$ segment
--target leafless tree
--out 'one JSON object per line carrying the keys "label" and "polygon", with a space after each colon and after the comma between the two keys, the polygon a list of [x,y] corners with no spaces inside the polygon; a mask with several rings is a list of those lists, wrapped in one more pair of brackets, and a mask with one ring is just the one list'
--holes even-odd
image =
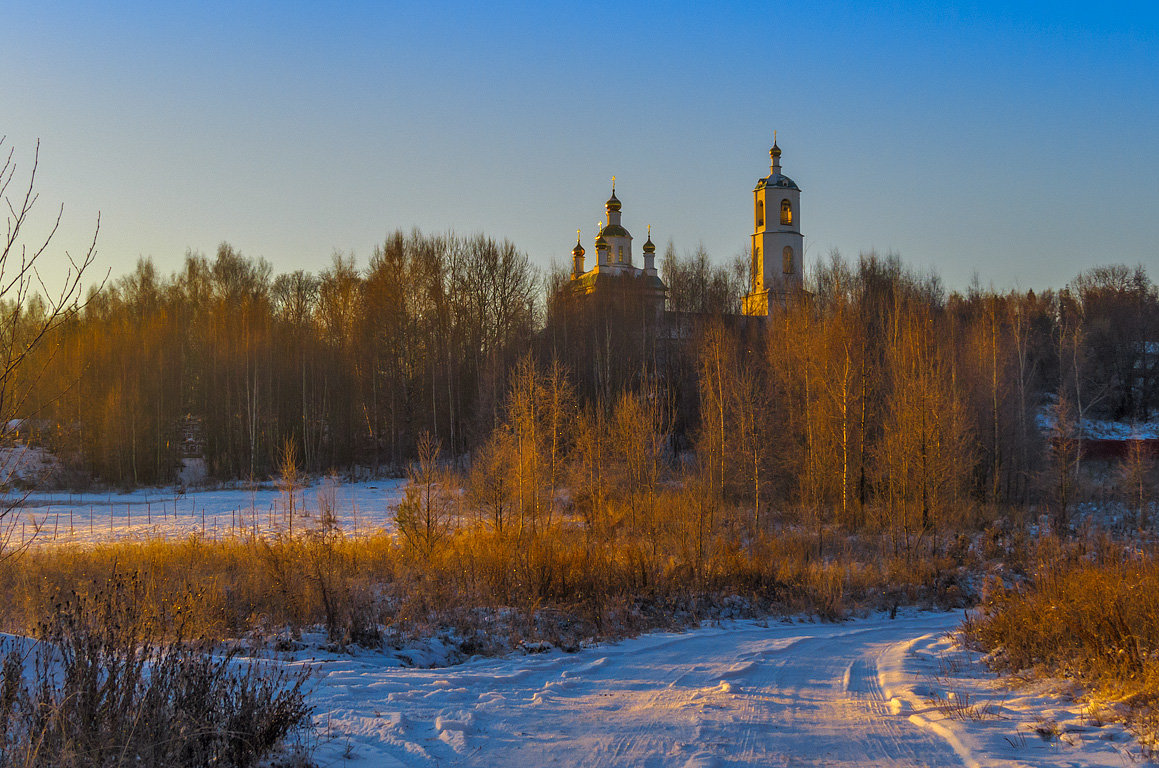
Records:
{"label": "leafless tree", "polygon": [[422,561],[428,563],[436,554],[438,549],[450,534],[453,522],[452,509],[455,500],[449,489],[450,483],[440,465],[440,445],[428,432],[424,432],[418,440],[418,460],[413,463],[408,473],[408,484],[403,501],[398,506],[396,513],[396,523],[405,540]]}
{"label": "leafless tree", "polygon": [[[26,179],[19,171],[14,149],[9,147],[0,166],[0,193],[6,212],[6,233],[0,258],[0,436],[0,484],[7,488],[20,470],[23,456],[16,449],[15,427],[21,420],[36,415],[25,412],[30,392],[37,388],[39,375],[47,364],[42,355],[33,365],[32,355],[46,345],[51,335],[82,308],[86,277],[95,261],[99,214],[90,244],[80,257],[64,252],[67,268],[62,278],[46,281],[41,274],[63,217],[63,204],[59,207],[46,234],[34,235],[26,231],[39,198],[36,186],[39,158],[39,141]],[[12,535],[19,521],[13,512],[25,497],[5,495],[0,505],[0,563],[18,553],[22,547],[12,547]],[[4,148],[7,137],[0,137],[0,153]]]}
{"label": "leafless tree", "polygon": [[1133,435],[1130,441],[1126,458],[1119,470],[1119,489],[1128,508],[1134,515],[1136,525],[1140,532],[1147,530],[1151,523],[1156,494],[1156,461],[1149,453],[1142,439],[1137,435]]}

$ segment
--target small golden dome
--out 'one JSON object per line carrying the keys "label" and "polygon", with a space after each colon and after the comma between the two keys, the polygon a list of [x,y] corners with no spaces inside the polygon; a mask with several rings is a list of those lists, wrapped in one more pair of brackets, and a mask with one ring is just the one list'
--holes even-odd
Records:
{"label": "small golden dome", "polygon": [[781,155],[781,149],[777,145],[775,141],[774,144],[770,151],[770,155],[774,158],[779,158]]}
{"label": "small golden dome", "polygon": [[610,212],[619,211],[621,210],[621,203],[615,195],[614,190],[613,190],[612,194],[606,203],[606,210]]}
{"label": "small golden dome", "polygon": [[604,237],[602,229],[596,236],[595,243],[597,250],[608,247],[608,243]]}
{"label": "small golden dome", "polygon": [[656,248],[649,236],[648,240],[646,242],[643,246],[643,251],[646,253],[655,253]]}
{"label": "small golden dome", "polygon": [[580,257],[585,254],[585,249],[583,248],[581,243],[577,240],[576,244],[572,251],[573,256]]}

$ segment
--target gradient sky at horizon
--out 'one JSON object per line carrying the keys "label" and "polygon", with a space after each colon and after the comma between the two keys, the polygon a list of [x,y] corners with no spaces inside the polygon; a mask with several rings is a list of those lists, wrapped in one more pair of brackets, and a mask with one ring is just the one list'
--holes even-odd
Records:
{"label": "gradient sky at horizon", "polygon": [[187,249],[212,255],[220,241],[271,262],[276,272],[325,269],[337,250],[365,265],[375,244],[396,228],[508,237],[542,267],[567,262],[577,226],[589,251],[613,175],[638,252],[648,223],[661,250],[670,238],[682,252],[703,244],[718,261],[730,260],[748,244],[752,185],[767,172],[772,131],[777,129],[785,172],[800,184],[807,263],[837,249],[849,258],[863,251],[896,252],[911,266],[936,269],[950,289],[964,289],[974,278],[1002,289],[1060,287],[1085,268],[1106,263],[1144,264],[1159,281],[1159,157],[1154,138],[1159,119],[1159,11],[1148,5],[1064,3],[722,3],[718,4],[365,2],[325,5],[302,3],[87,3],[18,1],[5,8],[0,25],[0,133],[25,171],[40,140],[38,232],[66,205],[55,252],[82,252],[100,211],[99,265],[117,277],[148,256],[165,275],[180,268]]}

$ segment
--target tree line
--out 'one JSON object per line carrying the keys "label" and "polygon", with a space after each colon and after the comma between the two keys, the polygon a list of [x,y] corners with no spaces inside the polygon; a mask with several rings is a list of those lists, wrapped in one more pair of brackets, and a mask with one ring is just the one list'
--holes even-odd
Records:
{"label": "tree line", "polygon": [[[648,423],[668,425],[661,437],[668,465],[687,453],[711,469],[704,478],[719,493],[748,501],[756,514],[779,498],[845,521],[860,521],[887,501],[904,531],[918,530],[960,497],[989,502],[1028,502],[1051,455],[1038,424],[1047,405],[1061,413],[1062,423],[1087,417],[1146,418],[1155,409],[1159,297],[1144,268],[1100,267],[1085,272],[1060,291],[946,291],[935,275],[914,273],[895,257],[864,256],[850,263],[834,253],[810,272],[806,291],[760,323],[735,315],[745,281],[739,266],[715,266],[702,250],[681,257],[670,244],[661,263],[671,311],[661,320],[641,316],[628,300],[602,306],[570,300],[563,274],[540,274],[513,244],[486,238],[397,232],[385,239],[362,269],[341,253],[318,275],[303,271],[275,275],[270,264],[222,244],[213,258],[188,253],[180,271],[163,277],[148,259],[92,296],[35,351],[37,361],[21,368],[24,415],[59,457],[97,479],[123,485],[171,482],[185,455],[201,454],[214,478],[267,478],[289,445],[307,472],[359,466],[399,472],[419,456],[423,437],[438,444],[444,457],[484,459],[509,415],[504,404],[523,359],[566,380],[574,404],[567,418],[589,412],[611,420],[623,397],[650,393]],[[35,301],[24,303],[19,321],[37,329]]]}
{"label": "tree line", "polygon": [[527,257],[511,244],[479,236],[465,238],[396,232],[374,251],[367,266],[360,270],[351,258],[336,253],[329,267],[316,275],[303,271],[275,275],[267,261],[245,257],[224,243],[212,259],[189,253],[180,272],[163,278],[149,260],[140,260],[135,271],[104,286],[41,350],[42,364],[28,367],[29,412],[56,454],[104,481],[126,485],[169,482],[190,452],[203,456],[214,478],[267,478],[286,444],[295,445],[301,466],[310,472],[361,464],[378,468],[402,467],[414,455],[419,434],[430,432],[456,453],[466,452],[491,426],[506,371],[531,342],[540,313],[538,278]]}

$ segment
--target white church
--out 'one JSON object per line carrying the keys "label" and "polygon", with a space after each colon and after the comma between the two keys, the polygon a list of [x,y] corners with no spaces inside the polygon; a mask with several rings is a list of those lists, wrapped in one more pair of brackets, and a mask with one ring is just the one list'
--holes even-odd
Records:
{"label": "white church", "polygon": [[770,150],[771,166],[769,175],[758,180],[754,192],[754,231],[751,237],[751,281],[749,293],[744,297],[742,312],[746,315],[768,315],[770,301],[783,305],[791,295],[802,289],[804,244],[800,223],[800,188],[792,179],[782,173],[780,159],[782,153],[775,140]]}
{"label": "white church", "polygon": [[[743,315],[763,316],[768,314],[770,305],[783,305],[802,288],[804,243],[800,222],[800,187],[782,172],[781,151],[775,140],[770,152],[771,164],[769,175],[759,179],[753,192],[753,233],[751,237],[751,282],[742,304]],[[643,247],[643,266],[636,266],[632,251],[632,236],[622,224],[622,203],[616,196],[613,177],[612,193],[605,205],[606,219],[595,236],[596,264],[589,270],[585,270],[585,250],[578,239],[572,251],[573,261],[570,281],[573,295],[580,297],[614,294],[629,294],[651,308],[650,312],[658,319],[663,312],[667,288],[659,276],[655,263],[655,247],[649,235]]]}

